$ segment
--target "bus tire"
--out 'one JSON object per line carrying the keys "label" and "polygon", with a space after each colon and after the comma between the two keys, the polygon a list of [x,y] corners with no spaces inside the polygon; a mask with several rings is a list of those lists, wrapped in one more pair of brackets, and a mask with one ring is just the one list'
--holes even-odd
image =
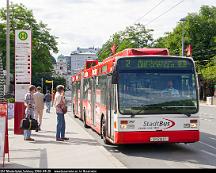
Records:
{"label": "bus tire", "polygon": [[83,118],[83,123],[85,128],[88,128],[89,127],[86,122],[86,114],[84,109]]}
{"label": "bus tire", "polygon": [[101,137],[103,140],[105,144],[109,144],[111,143],[107,140],[106,129],[106,121],[103,115],[101,125]]}

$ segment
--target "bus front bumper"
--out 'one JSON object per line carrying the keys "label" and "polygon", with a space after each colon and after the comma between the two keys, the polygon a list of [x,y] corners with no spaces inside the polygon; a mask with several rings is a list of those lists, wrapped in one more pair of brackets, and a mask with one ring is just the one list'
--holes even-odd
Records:
{"label": "bus front bumper", "polygon": [[142,132],[115,132],[114,139],[114,143],[117,144],[129,144],[148,143],[191,143],[198,142],[200,139],[200,134],[199,130],[189,130],[187,131],[162,131],[156,132],[158,131],[154,131],[148,132],[150,131]]}

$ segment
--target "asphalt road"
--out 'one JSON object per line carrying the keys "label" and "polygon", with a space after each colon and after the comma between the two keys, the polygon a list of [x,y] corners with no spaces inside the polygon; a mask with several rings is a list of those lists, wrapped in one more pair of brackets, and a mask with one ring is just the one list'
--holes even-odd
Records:
{"label": "asphalt road", "polygon": [[[216,106],[206,106],[202,105],[199,112],[200,118],[200,122],[201,138],[200,142],[189,144],[152,144],[130,145],[122,145],[118,146],[110,145],[105,145],[101,139],[100,136],[90,129],[86,129],[88,133],[92,135],[95,139],[97,141],[102,145],[120,161],[128,168],[216,168]],[[77,119],[74,120],[82,126],[83,126],[82,122]]]}

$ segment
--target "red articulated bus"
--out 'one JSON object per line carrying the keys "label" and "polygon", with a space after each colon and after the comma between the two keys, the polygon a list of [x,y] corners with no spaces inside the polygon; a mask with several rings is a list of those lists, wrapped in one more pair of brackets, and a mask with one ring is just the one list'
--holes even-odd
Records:
{"label": "red articulated bus", "polygon": [[100,134],[105,143],[122,144],[149,143],[191,143],[199,141],[200,136],[199,127],[199,118],[197,114],[199,109],[197,76],[193,59],[189,57],[170,56],[168,50],[164,48],[139,48],[137,49],[127,49],[112,56],[99,63],[96,61],[93,62],[77,74],[72,77],[72,108],[74,116],[80,118],[83,122],[85,127],[90,127]]}

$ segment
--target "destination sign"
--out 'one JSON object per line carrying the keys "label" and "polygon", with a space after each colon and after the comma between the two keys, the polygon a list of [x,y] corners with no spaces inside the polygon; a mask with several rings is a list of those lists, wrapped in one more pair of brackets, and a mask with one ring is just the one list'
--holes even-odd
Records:
{"label": "destination sign", "polygon": [[117,65],[119,70],[127,70],[134,69],[132,70],[138,69],[136,70],[143,69],[165,69],[191,69],[193,66],[192,61],[188,59],[173,58],[157,57],[152,57],[138,58],[131,57],[133,58],[123,58],[118,60],[118,65]]}

